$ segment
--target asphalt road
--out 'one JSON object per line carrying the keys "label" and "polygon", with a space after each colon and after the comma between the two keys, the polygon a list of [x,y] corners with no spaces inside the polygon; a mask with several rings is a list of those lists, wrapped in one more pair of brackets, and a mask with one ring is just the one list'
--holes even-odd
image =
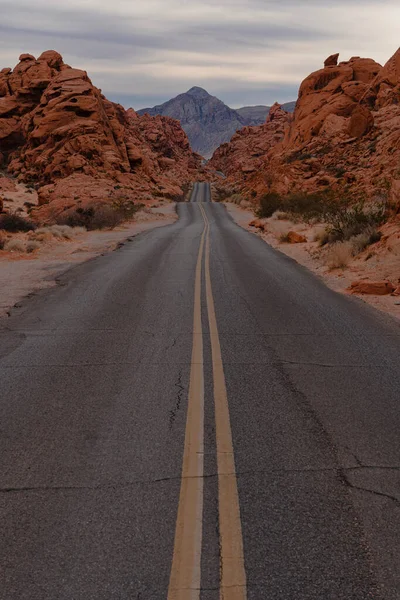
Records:
{"label": "asphalt road", "polygon": [[57,287],[26,300],[0,323],[0,565],[0,599],[7,600],[249,599],[254,600],[395,600],[400,598],[400,326],[357,300],[333,293],[310,273],[232,222],[223,205],[209,203],[208,184],[196,184],[191,203],[178,204],[179,222],[139,235],[114,252],[79,266],[62,276]]}

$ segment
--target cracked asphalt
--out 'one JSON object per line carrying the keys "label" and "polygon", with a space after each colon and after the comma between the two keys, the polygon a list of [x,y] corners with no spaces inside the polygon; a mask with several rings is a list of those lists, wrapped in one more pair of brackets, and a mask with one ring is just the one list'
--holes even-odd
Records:
{"label": "cracked asphalt", "polygon": [[[197,184],[192,202],[178,205],[179,222],[133,237],[116,251],[74,268],[60,278],[58,287],[21,302],[0,324],[0,563],[0,598],[4,600],[150,600],[167,598],[181,479],[193,330],[194,275],[203,222],[197,202],[209,199],[207,184]],[[210,267],[229,404],[243,536],[248,599],[253,600],[400,600],[400,325],[357,300],[334,293],[308,271],[232,222],[223,205],[203,204],[210,223],[211,254]],[[201,600],[219,599],[218,487],[210,341],[203,285],[204,371],[205,384],[204,489]]]}

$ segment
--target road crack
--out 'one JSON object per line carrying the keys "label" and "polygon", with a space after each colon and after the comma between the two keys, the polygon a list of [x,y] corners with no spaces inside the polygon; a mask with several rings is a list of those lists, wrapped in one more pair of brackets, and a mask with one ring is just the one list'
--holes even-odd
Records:
{"label": "road crack", "polygon": [[[183,393],[185,389],[182,383],[182,368],[178,374],[178,378],[176,383],[174,385],[175,388],[177,388],[175,408],[170,411],[169,424],[170,429],[172,429],[176,419],[177,414],[180,409],[182,401]],[[176,343],[176,338],[174,342],[171,347]]]}

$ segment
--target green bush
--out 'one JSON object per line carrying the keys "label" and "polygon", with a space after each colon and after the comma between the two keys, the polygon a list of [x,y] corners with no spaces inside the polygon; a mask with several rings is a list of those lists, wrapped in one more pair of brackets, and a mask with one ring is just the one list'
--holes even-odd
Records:
{"label": "green bush", "polygon": [[31,221],[14,213],[7,213],[0,215],[0,230],[2,230],[13,233],[20,232],[25,232],[32,231],[36,229],[36,225]]}
{"label": "green bush", "polygon": [[297,217],[306,222],[311,222],[317,220],[321,221],[325,220],[325,216],[329,213],[336,210],[337,204],[332,193],[328,191],[324,192],[316,193],[293,193],[286,196],[283,202],[283,210]]}
{"label": "green bush", "polygon": [[335,210],[337,203],[334,198],[333,194],[329,191],[309,194],[302,192],[298,192],[283,196],[273,192],[263,195],[260,200],[260,206],[257,212],[257,216],[261,218],[267,218],[279,210],[287,214],[287,216],[295,221],[301,220],[307,222],[311,222],[315,220],[324,220],[325,215]]}
{"label": "green bush", "polygon": [[59,215],[56,221],[58,225],[67,225],[71,227],[83,227],[88,230],[92,230],[109,228],[113,228],[125,221],[131,219],[136,212],[144,205],[136,204],[131,201],[124,199],[119,199],[110,204],[103,204],[96,207],[90,207],[86,208],[78,207],[77,209],[68,211]]}
{"label": "green bush", "polygon": [[215,185],[214,188],[214,200],[217,202],[222,202],[229,198],[232,194],[233,193],[231,189],[226,187]]}
{"label": "green bush", "polygon": [[387,217],[387,209],[384,203],[375,204],[367,207],[363,202],[360,202],[353,206],[342,208],[339,207],[335,210],[327,213],[325,220],[329,225],[327,232],[329,242],[343,241],[359,235],[370,229],[375,233],[371,236],[376,238],[379,234],[375,229],[384,223]]}
{"label": "green bush", "polygon": [[276,210],[282,207],[282,198],[278,193],[272,192],[263,195],[260,199],[260,205],[255,214],[260,218],[268,218],[272,216]]}

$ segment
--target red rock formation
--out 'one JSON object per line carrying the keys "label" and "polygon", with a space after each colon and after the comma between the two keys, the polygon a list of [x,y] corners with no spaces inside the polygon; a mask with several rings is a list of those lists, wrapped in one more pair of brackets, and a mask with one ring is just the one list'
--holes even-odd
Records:
{"label": "red rock formation", "polygon": [[289,115],[281,119],[278,136],[273,119],[262,126],[245,129],[233,138],[230,144],[222,146],[213,156],[211,165],[227,175],[227,184],[233,186],[254,201],[263,193],[273,191],[283,194],[299,191],[306,192],[320,191],[328,188],[358,197],[368,198],[389,193],[392,202],[400,207],[400,49],[383,68],[373,60],[354,57],[346,62],[337,63],[337,58],[334,54],[325,61],[326,66],[305,79],[301,86],[295,112],[292,119]]}
{"label": "red rock formation", "polygon": [[298,233],[294,231],[289,231],[286,235],[287,242],[291,244],[302,243],[303,243],[307,242],[307,238],[305,236]]}
{"label": "red rock formation", "polygon": [[393,293],[395,290],[395,286],[389,281],[381,281],[377,282],[367,281],[356,281],[351,284],[349,291],[352,293],[374,295],[387,295]]}
{"label": "red rock formation", "polygon": [[324,65],[325,67],[330,66],[337,66],[338,63],[339,53],[337,53],[330,56],[325,60]]}
{"label": "red rock formation", "polygon": [[240,185],[247,186],[250,190],[263,191],[268,183],[263,179],[268,176],[270,167],[271,149],[275,148],[283,139],[286,131],[292,119],[292,114],[283,110],[280,105],[275,104],[271,109],[264,125],[243,128],[235,134],[230,142],[221,146],[214,154],[210,164],[217,170],[228,176],[228,182]]}
{"label": "red rock formation", "polygon": [[63,204],[73,205],[77,196],[83,205],[99,200],[107,201],[111,189],[124,187],[124,196],[131,195],[137,201],[145,201],[153,195],[172,197],[182,194],[181,185],[196,178],[201,159],[191,151],[187,138],[177,121],[162,117],[139,117],[132,109],[128,110],[107,100],[91,82],[85,71],[74,69],[63,63],[61,55],[53,51],[46,51],[37,60],[29,54],[23,54],[14,70],[4,68],[0,73],[0,150],[8,171],[22,181],[36,182],[39,187],[39,200],[41,204],[52,203],[56,197],[58,203],[39,210],[37,217],[49,218],[61,210]]}

